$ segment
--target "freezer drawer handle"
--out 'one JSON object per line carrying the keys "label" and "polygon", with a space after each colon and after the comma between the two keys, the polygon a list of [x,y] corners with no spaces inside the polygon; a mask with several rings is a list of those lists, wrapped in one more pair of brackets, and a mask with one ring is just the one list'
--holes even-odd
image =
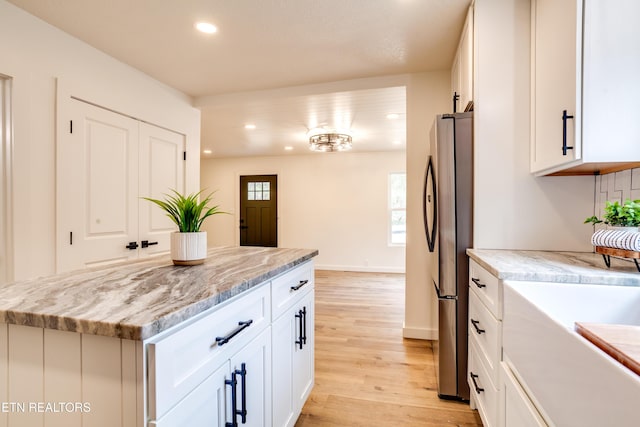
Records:
{"label": "freezer drawer handle", "polygon": [[216,345],[221,346],[227,343],[234,337],[242,331],[247,328],[252,324],[253,320],[251,319],[247,321],[242,321],[238,322],[238,328],[237,328],[231,332],[226,336],[222,337],[215,337]]}
{"label": "freezer drawer handle", "polygon": [[473,325],[475,329],[478,334],[481,334],[486,332],[485,330],[478,327],[478,326],[480,322],[476,320],[472,319],[470,319],[470,320]]}
{"label": "freezer drawer handle", "polygon": [[301,280],[298,285],[294,286],[290,286],[292,287],[290,288],[292,291],[296,291],[303,287],[305,285],[310,281],[308,280]]}
{"label": "freezer drawer handle", "polygon": [[473,382],[476,393],[479,394],[482,392],[484,392],[484,388],[479,387],[476,381],[477,378],[479,378],[478,375],[477,375],[472,372],[470,372],[470,376],[472,381]]}
{"label": "freezer drawer handle", "polygon": [[486,284],[482,283],[479,278],[474,278],[472,277],[471,279],[474,284],[479,288],[485,288],[486,286]]}

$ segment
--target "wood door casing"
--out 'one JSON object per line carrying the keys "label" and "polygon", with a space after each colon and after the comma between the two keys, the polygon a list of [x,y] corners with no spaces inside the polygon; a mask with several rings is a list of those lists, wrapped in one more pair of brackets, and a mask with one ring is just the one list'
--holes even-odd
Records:
{"label": "wood door casing", "polygon": [[277,175],[252,175],[250,176],[240,176],[240,246],[254,246],[277,247]]}

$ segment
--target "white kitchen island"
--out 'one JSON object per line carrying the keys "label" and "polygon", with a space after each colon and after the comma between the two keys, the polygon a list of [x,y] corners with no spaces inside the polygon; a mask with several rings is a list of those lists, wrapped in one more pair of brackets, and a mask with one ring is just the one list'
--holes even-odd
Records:
{"label": "white kitchen island", "polygon": [[[211,249],[204,266],[176,267],[165,257],[73,272],[6,285],[0,293],[0,406],[0,426],[121,426],[142,427],[151,426],[248,425],[252,426],[293,425],[313,385],[313,257],[318,254],[316,250],[234,247]],[[271,399],[275,388],[283,394]]]}

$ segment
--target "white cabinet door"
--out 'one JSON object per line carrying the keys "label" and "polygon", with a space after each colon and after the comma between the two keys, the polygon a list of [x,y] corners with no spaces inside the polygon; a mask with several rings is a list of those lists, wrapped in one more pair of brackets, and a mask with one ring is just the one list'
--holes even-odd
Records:
{"label": "white cabinet door", "polygon": [[[302,346],[298,344],[294,346],[293,362],[293,396],[297,406],[297,413],[299,414],[313,387],[314,381],[314,292],[309,292],[299,304],[298,314],[303,316],[301,336],[302,340]],[[298,322],[298,329],[300,333],[300,322]]]}
{"label": "white cabinet door", "polygon": [[296,410],[296,403],[293,396],[293,368],[294,364],[293,359],[295,342],[297,338],[297,320],[294,316],[296,312],[295,308],[291,308],[273,323],[272,327],[273,341],[272,339],[273,369],[273,385],[272,389],[273,401],[273,427],[292,427],[295,423],[297,417]]}
{"label": "white cabinet door", "polygon": [[[532,63],[533,69],[532,81],[532,137],[531,170],[534,172],[573,161],[580,158],[579,129],[580,112],[579,91],[579,78],[581,65],[580,46],[581,40],[578,40],[578,18],[581,14],[577,0],[533,0],[532,5]],[[566,127],[566,146],[574,148],[563,150],[563,131]],[[574,118],[563,119],[563,111]]]}
{"label": "white cabinet door", "polygon": [[508,366],[503,362],[501,362],[502,388],[504,396],[504,403],[505,419],[504,426],[508,427],[512,426],[525,427],[548,427],[534,406],[511,372]]}
{"label": "white cabinet door", "polygon": [[314,385],[314,294],[311,290],[299,301],[273,323],[273,394],[274,398],[273,421],[274,427],[290,427],[294,425],[300,412]]}
{"label": "white cabinet door", "polygon": [[271,385],[272,380],[271,357],[271,328],[269,327],[231,358],[231,374],[235,373],[236,381],[236,392],[235,413],[234,415],[233,403],[227,417],[231,423],[234,416],[238,424],[249,427],[271,427],[272,402]]}
{"label": "white cabinet door", "polygon": [[171,410],[159,420],[150,422],[148,427],[224,427],[226,422],[225,416],[226,414],[228,387],[224,382],[229,376],[229,363],[227,360],[223,365],[197,387]]}
{"label": "white cabinet door", "polygon": [[[140,135],[139,196],[161,199],[173,189],[180,192],[184,192],[184,159],[185,141],[183,135],[151,125],[144,123],[140,123]],[[140,208],[139,225],[140,257],[144,257],[157,254],[168,253],[170,249],[170,233],[176,230],[176,226],[166,215],[163,211],[149,201],[139,199]],[[149,246],[145,247],[145,240]]]}
{"label": "white cabinet door", "polygon": [[451,93],[454,98],[457,94],[457,99],[453,99],[455,112],[460,112],[465,111],[469,103],[473,98],[473,6],[469,6],[464,26],[461,34],[451,70]]}
{"label": "white cabinet door", "polygon": [[60,141],[57,148],[58,214],[57,271],[63,271],[169,252],[169,235],[176,228],[160,209],[140,197],[145,196],[161,198],[172,189],[184,192],[184,136],[71,98],[70,103],[71,122],[69,126],[70,138]]}
{"label": "white cabinet door", "polygon": [[58,270],[62,271],[89,266],[96,264],[137,258],[139,251],[127,249],[127,244],[138,240],[138,122],[127,117],[75,100],[70,100],[72,119],[69,129],[70,138],[60,141],[57,148],[58,152],[57,166],[58,170]]}

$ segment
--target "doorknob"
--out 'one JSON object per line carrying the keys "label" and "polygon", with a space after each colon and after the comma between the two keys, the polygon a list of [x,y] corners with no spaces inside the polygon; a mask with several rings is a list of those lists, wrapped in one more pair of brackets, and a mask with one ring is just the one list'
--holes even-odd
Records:
{"label": "doorknob", "polygon": [[250,227],[246,226],[242,226],[242,225],[238,228],[243,229],[247,229]]}
{"label": "doorknob", "polygon": [[138,248],[138,246],[137,242],[133,241],[135,242],[130,242],[124,247],[130,250],[134,250]]}

